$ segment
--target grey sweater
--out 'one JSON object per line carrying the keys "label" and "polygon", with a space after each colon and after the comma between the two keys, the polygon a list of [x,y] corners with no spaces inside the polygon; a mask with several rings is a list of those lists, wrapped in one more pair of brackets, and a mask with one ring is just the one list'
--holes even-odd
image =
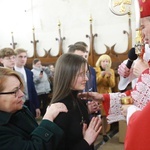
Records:
{"label": "grey sweater", "polygon": [[43,71],[43,76],[44,77],[40,78],[39,74],[40,76],[41,68],[33,67],[33,69],[31,70],[33,73],[33,77],[35,85],[36,90],[38,95],[45,94],[45,93],[49,93],[51,91],[49,77],[51,74],[49,69],[47,66]]}

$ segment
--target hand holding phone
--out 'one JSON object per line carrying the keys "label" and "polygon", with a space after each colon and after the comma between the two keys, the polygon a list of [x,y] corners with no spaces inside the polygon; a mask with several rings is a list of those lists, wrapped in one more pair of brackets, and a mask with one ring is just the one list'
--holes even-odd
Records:
{"label": "hand holding phone", "polygon": [[41,76],[43,74],[43,70],[41,70],[40,72]]}

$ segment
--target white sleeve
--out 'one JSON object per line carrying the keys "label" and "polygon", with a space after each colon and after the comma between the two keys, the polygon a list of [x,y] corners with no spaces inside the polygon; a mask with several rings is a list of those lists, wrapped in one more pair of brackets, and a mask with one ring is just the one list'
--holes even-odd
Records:
{"label": "white sleeve", "polygon": [[[131,72],[129,76],[125,78],[121,76],[120,75],[120,79],[118,85],[118,89],[121,90],[125,90],[129,83],[132,82],[132,89],[134,87],[137,80],[138,79],[134,80],[135,78],[132,72]],[[122,63],[125,63],[126,64],[128,60],[126,60]],[[134,61],[131,67],[131,69],[134,65]]]}
{"label": "white sleeve", "polygon": [[118,89],[121,90],[125,90],[128,85],[130,82],[129,81],[129,77],[125,78],[121,76],[120,75],[120,79],[118,85]]}
{"label": "white sleeve", "polygon": [[130,106],[129,106],[127,110],[127,118],[126,116],[127,126],[129,121],[129,120],[133,113],[139,110],[142,110],[140,109],[134,105]]}
{"label": "white sleeve", "polygon": [[[120,79],[118,85],[118,89],[120,90],[124,90],[130,82],[129,81],[129,77],[125,78],[121,76],[120,75]],[[128,60],[124,60],[123,63],[126,64]]]}
{"label": "white sleeve", "polygon": [[150,58],[150,49],[148,44],[146,44],[145,47],[145,52],[143,56],[143,59],[148,62],[149,62]]}

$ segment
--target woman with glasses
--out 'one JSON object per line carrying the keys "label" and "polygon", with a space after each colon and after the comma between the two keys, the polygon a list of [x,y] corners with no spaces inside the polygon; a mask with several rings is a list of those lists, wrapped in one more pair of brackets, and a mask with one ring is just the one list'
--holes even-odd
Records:
{"label": "woman with glasses", "polygon": [[48,107],[44,116],[39,126],[31,113],[26,106],[23,105],[24,103],[23,97],[24,95],[22,91],[23,89],[23,84],[21,79],[19,75],[14,71],[10,69],[2,67],[0,67],[0,149],[3,150],[10,150],[8,149],[15,150],[54,150],[57,146],[58,145],[61,138],[62,138],[63,132],[55,123],[53,123],[54,118],[61,112],[67,112],[67,108],[64,104],[60,103],[53,104],[49,106]]}
{"label": "woman with glasses", "polygon": [[[16,53],[15,53],[14,49],[7,47],[0,49],[0,59],[3,66],[4,67],[8,68],[12,70],[15,70],[14,66],[15,66],[16,57]],[[16,72],[18,73],[22,80],[25,85],[25,80],[23,74],[17,71]],[[27,93],[27,89],[25,87],[24,89],[24,93]],[[24,98],[25,100],[25,97]]]}
{"label": "woman with glasses", "polygon": [[94,149],[93,144],[99,134],[101,127],[100,128],[101,119],[97,117],[93,117],[90,123],[89,116],[87,107],[84,101],[78,99],[77,94],[85,89],[86,82],[88,81],[88,65],[86,60],[82,57],[75,54],[67,53],[69,54],[64,54],[60,56],[56,63],[55,67],[55,71],[53,83],[53,94],[51,103],[61,102],[65,104],[68,110],[68,113],[62,113],[58,115],[54,121],[59,127],[63,129],[64,133],[64,135],[57,149],[58,150],[92,150]]}

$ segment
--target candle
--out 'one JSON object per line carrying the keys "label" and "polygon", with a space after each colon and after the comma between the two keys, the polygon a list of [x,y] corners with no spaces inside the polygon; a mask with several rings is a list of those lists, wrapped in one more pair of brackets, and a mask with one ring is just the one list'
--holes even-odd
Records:
{"label": "candle", "polygon": [[32,29],[34,35],[35,30],[34,26]]}
{"label": "candle", "polygon": [[89,21],[92,22],[93,19],[91,14],[90,17]]}
{"label": "candle", "polygon": [[139,29],[140,27],[140,7],[138,1],[139,0],[134,0],[135,11],[136,25],[136,29]]}
{"label": "candle", "polygon": [[60,19],[58,22],[58,26],[60,29],[61,24]]}

